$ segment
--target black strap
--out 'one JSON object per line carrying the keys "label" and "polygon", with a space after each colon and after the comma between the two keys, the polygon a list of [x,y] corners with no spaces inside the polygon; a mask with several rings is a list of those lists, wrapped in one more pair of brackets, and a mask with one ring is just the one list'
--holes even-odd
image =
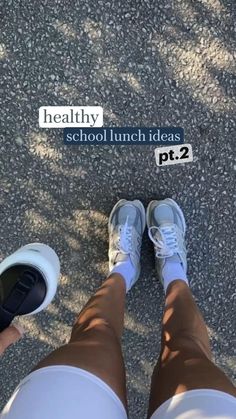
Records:
{"label": "black strap", "polygon": [[0,332],[10,325],[15,316],[19,313],[20,308],[25,300],[29,293],[35,285],[37,283],[38,279],[37,271],[29,269],[27,269],[20,274],[19,279],[14,286],[11,291],[9,295],[2,305],[0,305]]}

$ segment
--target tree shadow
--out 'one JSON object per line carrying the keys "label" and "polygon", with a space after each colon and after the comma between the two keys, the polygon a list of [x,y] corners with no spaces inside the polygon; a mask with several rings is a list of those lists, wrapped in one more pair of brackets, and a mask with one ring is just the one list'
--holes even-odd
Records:
{"label": "tree shadow", "polygon": [[[212,10],[202,1],[187,1],[171,7],[168,2],[150,5],[146,2],[126,2],[121,10],[112,1],[110,8],[89,1],[84,4],[66,1],[59,3],[45,1],[26,3],[17,0],[11,9],[5,5],[2,17],[2,79],[1,90],[3,101],[0,116],[1,185],[0,208],[2,230],[1,239],[1,257],[5,256],[24,244],[34,241],[42,241],[52,246],[58,253],[62,266],[62,276],[57,295],[49,308],[32,319],[22,320],[28,332],[27,337],[10,349],[1,360],[1,374],[4,385],[2,407],[15,386],[44,355],[66,341],[75,315],[105,277],[107,270],[107,218],[112,207],[119,198],[141,199],[145,205],[152,199],[171,196],[179,202],[185,212],[188,226],[189,274],[194,294],[212,333],[212,344],[216,360],[231,378],[235,379],[232,344],[234,338],[233,317],[234,273],[231,268],[234,244],[232,235],[234,221],[231,216],[233,189],[233,133],[235,129],[235,110],[233,90],[235,71],[231,58],[234,50],[233,24],[234,12],[227,1],[215,2],[218,8]],[[39,130],[38,125],[38,107],[48,105],[97,105],[104,106],[104,126],[184,126],[187,143],[191,141],[194,151],[194,162],[189,165],[174,166],[159,170],[154,162],[154,147],[150,146],[95,146],[67,147],[62,144],[62,130]],[[163,292],[155,277],[151,245],[145,236],[142,257],[142,277],[128,297],[126,323],[123,345],[126,358],[131,412],[133,418],[144,416],[148,397],[150,376],[160,348],[160,326],[163,303]]]}

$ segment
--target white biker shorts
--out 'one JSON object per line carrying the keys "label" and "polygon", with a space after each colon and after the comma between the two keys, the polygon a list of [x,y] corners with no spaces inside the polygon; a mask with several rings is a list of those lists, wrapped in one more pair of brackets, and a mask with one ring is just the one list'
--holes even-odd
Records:
{"label": "white biker shorts", "polygon": [[[0,415],[0,419],[127,419],[127,413],[122,403],[118,397],[110,387],[100,379],[94,375],[84,370],[75,367],[59,365],[42,368],[31,373],[19,384],[12,396]],[[153,415],[151,419],[236,419],[236,398],[220,391],[205,389],[200,390],[193,390],[176,395],[161,405]]]}

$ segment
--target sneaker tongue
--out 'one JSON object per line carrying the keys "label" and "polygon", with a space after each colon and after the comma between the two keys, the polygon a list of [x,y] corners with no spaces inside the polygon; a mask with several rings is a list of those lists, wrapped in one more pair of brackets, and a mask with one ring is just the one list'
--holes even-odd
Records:
{"label": "sneaker tongue", "polygon": [[167,223],[163,223],[159,228],[159,230],[156,230],[154,237],[159,240],[162,240],[163,239],[162,234],[165,235],[165,230],[166,232],[165,228],[168,227],[172,227],[173,225],[174,224]]}
{"label": "sneaker tongue", "polygon": [[160,231],[161,230],[166,227],[173,227],[173,223],[165,222],[164,221],[160,227]]}

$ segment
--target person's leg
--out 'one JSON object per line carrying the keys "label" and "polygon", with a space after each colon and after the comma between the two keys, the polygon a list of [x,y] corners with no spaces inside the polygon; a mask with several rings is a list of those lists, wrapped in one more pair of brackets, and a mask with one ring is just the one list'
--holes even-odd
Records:
{"label": "person's leg", "polygon": [[120,341],[123,329],[125,300],[126,292],[125,283],[120,274],[112,274],[103,284],[88,302],[79,315],[73,327],[71,337],[69,343],[56,350],[49,355],[37,365],[36,369],[52,365],[70,365],[84,369],[94,374],[100,378],[112,388],[122,401],[127,408],[126,394],[125,371]]}
{"label": "person's leg", "polygon": [[176,394],[190,390],[207,388],[220,390],[230,394],[236,396],[236,391],[234,386],[221,370],[215,366],[211,359],[211,350],[206,327],[202,316],[194,300],[188,285],[185,239],[186,224],[183,213],[179,206],[171,199],[160,201],[152,201],[149,205],[147,211],[147,220],[149,236],[154,244],[156,260],[157,273],[163,285],[166,296],[162,328],[162,341],[160,357],[153,373],[150,398],[149,417],[164,402]]}
{"label": "person's leg", "polygon": [[207,330],[202,316],[193,298],[191,291],[186,283],[181,280],[175,280],[169,284],[167,289],[162,328],[162,343],[160,356],[157,364],[153,372],[151,390],[149,410],[149,417],[153,414],[156,409],[164,402],[176,394],[190,390],[207,388],[219,390],[230,394],[236,397],[236,389],[224,373],[219,368],[215,366],[211,359],[211,350]]}
{"label": "person's leg", "polygon": [[126,293],[138,279],[140,271],[140,253],[142,236],[145,226],[145,211],[140,201],[131,201],[121,200],[114,206],[109,219],[109,269],[110,273],[108,278],[88,302],[79,315],[74,325],[69,343],[58,349],[41,361],[35,369],[41,368],[52,365],[68,365],[78,367],[96,375],[112,388],[127,408],[125,376],[125,371],[120,341],[123,330],[125,299]]}

